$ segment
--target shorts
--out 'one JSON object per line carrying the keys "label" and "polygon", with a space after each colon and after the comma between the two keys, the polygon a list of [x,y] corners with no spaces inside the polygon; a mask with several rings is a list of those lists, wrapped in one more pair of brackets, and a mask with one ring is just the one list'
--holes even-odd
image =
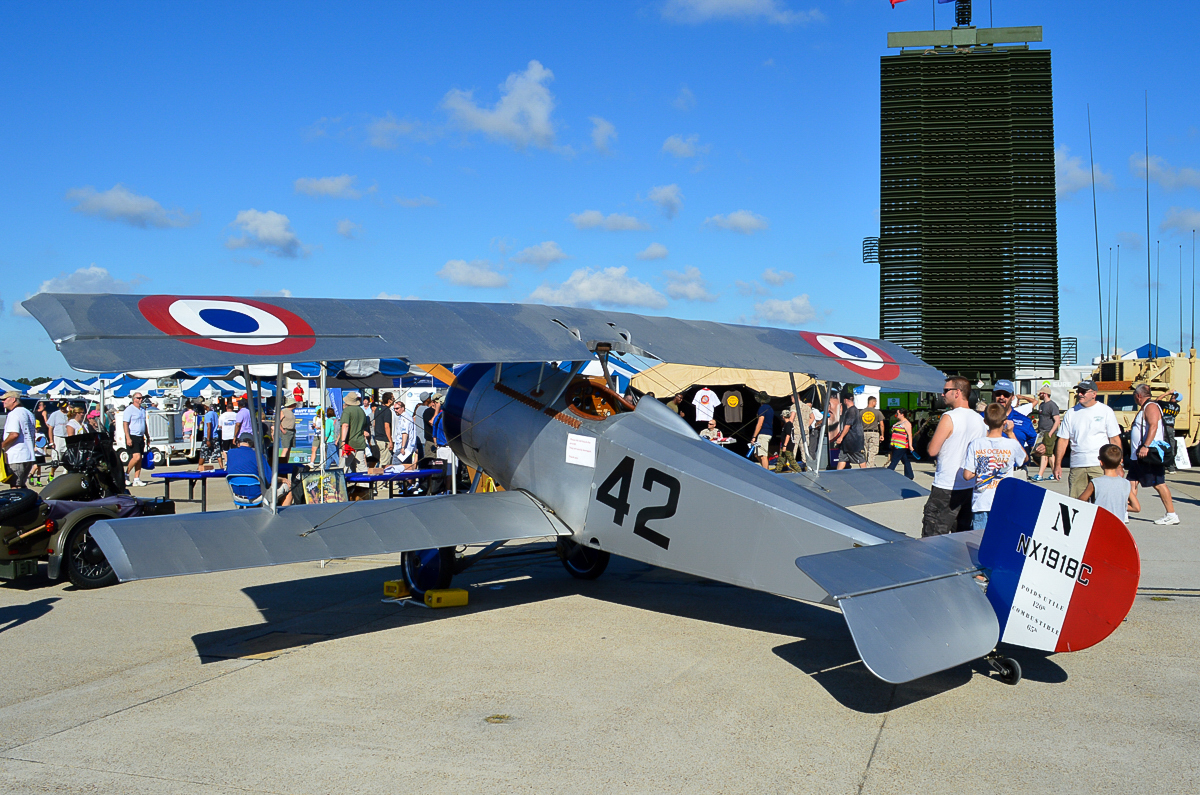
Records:
{"label": "shorts", "polygon": [[145,436],[131,435],[127,447],[128,452],[132,455],[137,454],[143,454],[146,448],[145,443]]}
{"label": "shorts", "polygon": [[844,461],[848,464],[864,464],[867,460],[865,450],[849,450],[843,449],[840,453],[838,461],[840,463]]}
{"label": "shorts", "polygon": [[923,509],[922,537],[966,531],[972,528],[973,516],[972,503],[974,491],[970,489],[950,490],[934,486],[930,490],[930,495]]}
{"label": "shorts", "polygon": [[1136,458],[1131,464],[1126,478],[1131,481],[1135,481],[1144,487],[1149,488],[1165,483],[1166,464],[1155,464]]}
{"label": "shorts", "polygon": [[1086,467],[1072,467],[1069,472],[1068,479],[1068,493],[1070,497],[1077,499],[1081,496],[1092,479],[1103,476],[1103,469],[1099,466],[1090,466]]}
{"label": "shorts", "polygon": [[29,476],[35,465],[33,462],[8,462],[7,466],[14,478],[10,488],[17,489],[23,489],[27,487],[28,480]]}
{"label": "shorts", "polygon": [[767,456],[771,437],[769,434],[759,434],[756,438],[755,444],[758,456]]}
{"label": "shorts", "polygon": [[235,446],[233,439],[226,439],[222,438],[220,442],[220,448],[223,452],[227,452]]}
{"label": "shorts", "polygon": [[285,431],[281,430],[280,435],[280,440],[279,445],[281,449],[291,449],[295,443],[295,430]]}

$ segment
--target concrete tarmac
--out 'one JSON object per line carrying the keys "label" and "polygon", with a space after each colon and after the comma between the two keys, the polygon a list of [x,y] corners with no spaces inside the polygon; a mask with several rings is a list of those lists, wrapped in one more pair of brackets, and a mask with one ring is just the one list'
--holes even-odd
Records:
{"label": "concrete tarmac", "polygon": [[[1200,792],[1200,670],[1191,654],[1200,643],[1200,472],[1172,475],[1181,526],[1155,527],[1162,504],[1143,493],[1143,512],[1130,523],[1143,558],[1142,588],[1126,623],[1102,644],[1082,652],[1054,655],[1015,649],[1025,677],[1017,687],[1001,684],[981,661],[901,686],[887,685],[865,671],[839,612],[617,559],[596,582],[572,580],[551,554],[482,562],[455,580],[471,594],[469,607],[439,611],[381,602],[383,581],[400,577],[394,555],[136,582],[90,592],[36,578],[0,586],[0,791],[16,793],[139,793],[654,792],[812,793],[1113,792]],[[862,507],[860,513],[904,532],[919,534],[922,499]],[[209,507],[229,507],[227,487],[214,482]],[[918,467],[918,483],[929,485],[928,467]],[[158,484],[137,492],[161,494]]]}

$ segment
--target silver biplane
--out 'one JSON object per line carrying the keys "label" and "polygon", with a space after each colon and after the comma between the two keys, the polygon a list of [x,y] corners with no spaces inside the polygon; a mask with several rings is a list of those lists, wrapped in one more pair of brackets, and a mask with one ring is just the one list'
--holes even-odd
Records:
{"label": "silver biplane", "polygon": [[[862,660],[878,678],[898,684],[983,657],[1011,684],[1020,679],[1020,665],[996,651],[998,641],[1052,652],[1084,649],[1109,635],[1131,608],[1139,573],[1137,550],[1125,526],[1107,512],[1011,478],[1000,485],[987,530],[916,540],[861,517],[848,506],[924,494],[903,476],[880,469],[779,476],[699,438],[691,426],[655,399],[631,405],[601,380],[580,375],[587,362],[627,353],[671,363],[808,373],[820,380],[880,384],[892,390],[939,392],[945,375],[895,344],[846,336],[540,305],[336,299],[39,294],[23,304],[40,321],[72,367],[89,372],[399,357],[411,362],[474,362],[458,372],[445,401],[445,428],[451,448],[464,463],[493,477],[505,491],[103,521],[93,526],[92,534],[121,581],[385,553],[404,553],[405,578],[418,590],[446,586],[457,569],[456,547],[556,536],[568,572],[583,579],[601,575],[611,554],[780,596],[840,606]],[[546,362],[571,362],[568,371]]]}

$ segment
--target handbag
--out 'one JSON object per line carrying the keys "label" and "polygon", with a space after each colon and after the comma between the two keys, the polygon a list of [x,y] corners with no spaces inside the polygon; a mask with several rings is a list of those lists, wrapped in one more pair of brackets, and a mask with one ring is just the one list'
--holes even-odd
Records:
{"label": "handbag", "polygon": [[16,479],[15,475],[9,467],[7,459],[7,451],[0,452],[0,482],[7,485],[15,483]]}
{"label": "handbag", "polygon": [[1164,441],[1158,441],[1156,440],[1148,445],[1148,453],[1146,457],[1147,462],[1156,466],[1163,465],[1167,460],[1165,454],[1169,449],[1169,444]]}

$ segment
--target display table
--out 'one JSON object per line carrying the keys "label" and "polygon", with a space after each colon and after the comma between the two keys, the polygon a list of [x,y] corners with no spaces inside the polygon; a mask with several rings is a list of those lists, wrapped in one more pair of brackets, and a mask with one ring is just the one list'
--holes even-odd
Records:
{"label": "display table", "polygon": [[373,484],[381,482],[387,482],[389,487],[389,498],[394,498],[394,487],[397,482],[404,482],[418,480],[428,477],[445,474],[444,469],[423,469],[392,473],[370,474],[357,472],[344,474],[347,484]]}
{"label": "display table", "polygon": [[[151,473],[151,477],[163,479],[164,485],[164,495],[166,499],[170,499],[170,486],[173,481],[186,481],[188,485],[189,496],[186,500],[181,499],[177,502],[200,502],[201,512],[206,512],[207,486],[207,480],[214,477],[225,478],[226,470],[206,470],[204,471],[186,471]],[[197,481],[201,486],[201,496],[199,500],[194,499],[194,491]]]}

